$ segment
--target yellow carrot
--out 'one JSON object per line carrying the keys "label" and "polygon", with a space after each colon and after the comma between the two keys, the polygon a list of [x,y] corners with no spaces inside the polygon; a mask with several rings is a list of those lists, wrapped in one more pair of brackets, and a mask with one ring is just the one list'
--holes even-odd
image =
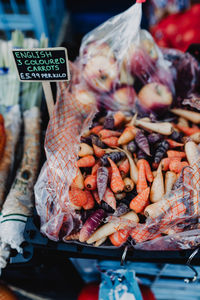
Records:
{"label": "yellow carrot", "polygon": [[177,177],[175,173],[170,171],[167,171],[165,175],[165,194],[167,194],[172,190],[173,186],[177,179]]}
{"label": "yellow carrot", "polygon": [[150,201],[153,202],[157,202],[161,200],[164,194],[164,183],[163,176],[161,168],[161,164],[160,164],[157,170],[157,172],[156,177],[155,177],[151,187],[150,197]]}
{"label": "yellow carrot", "polygon": [[171,113],[172,112],[177,115],[186,119],[196,124],[200,124],[200,113],[196,112],[183,109],[178,109],[179,108],[175,109],[171,109]]}
{"label": "yellow carrot", "polygon": [[78,153],[79,158],[80,157],[83,157],[87,155],[93,155],[94,153],[93,148],[87,144],[85,143],[81,143],[80,145],[80,149]]}
{"label": "yellow carrot", "polygon": [[172,124],[167,122],[160,123],[156,123],[146,122],[139,120],[137,120],[136,123],[136,125],[145,129],[148,130],[159,133],[165,135],[171,135],[174,129],[173,128]]}
{"label": "yellow carrot", "polygon": [[189,142],[186,142],[185,147],[186,156],[188,161],[191,166],[199,160],[200,160],[200,152],[198,147],[195,142],[191,141],[187,141]]}
{"label": "yellow carrot", "polygon": [[130,152],[126,149],[128,148],[125,149],[124,147],[123,151],[121,148],[116,147],[116,149],[125,153],[129,161],[130,167],[130,177],[133,181],[136,185],[137,184],[138,176],[138,170],[137,166],[136,166],[134,161],[132,157]]}

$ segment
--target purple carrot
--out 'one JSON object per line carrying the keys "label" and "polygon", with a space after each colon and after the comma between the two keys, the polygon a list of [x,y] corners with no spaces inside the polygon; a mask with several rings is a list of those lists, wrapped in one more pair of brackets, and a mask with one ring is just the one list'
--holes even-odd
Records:
{"label": "purple carrot", "polygon": [[151,155],[150,152],[149,144],[147,139],[146,137],[141,130],[138,130],[136,134],[135,141],[139,148],[142,150],[149,156]]}
{"label": "purple carrot", "polygon": [[107,166],[109,165],[108,158],[107,160],[108,157],[114,161],[115,162],[117,162],[124,158],[125,156],[124,152],[110,152],[112,153],[107,153],[103,155],[100,159],[100,160],[102,164],[102,165]]}
{"label": "purple carrot", "polygon": [[99,209],[89,216],[89,217],[81,229],[79,239],[80,242],[84,242],[88,240],[90,236],[94,233],[101,223],[105,215],[105,213],[103,209]]}
{"label": "purple carrot", "polygon": [[97,173],[97,187],[98,193],[100,200],[102,200],[106,190],[108,179],[108,169],[105,167],[99,167]]}
{"label": "purple carrot", "polygon": [[166,153],[169,148],[169,143],[167,141],[163,140],[163,141],[158,143],[157,146],[156,151],[155,149],[154,162],[156,163],[160,163],[161,159],[165,156]]}
{"label": "purple carrot", "polygon": [[134,141],[130,141],[132,142],[129,142],[127,146],[127,150],[132,153],[135,153],[137,149],[137,146]]}
{"label": "purple carrot", "polygon": [[107,115],[109,116],[106,116],[104,123],[104,128],[106,129],[110,129],[111,131],[114,127],[114,119],[112,115]]}
{"label": "purple carrot", "polygon": [[160,134],[156,133],[152,133],[148,135],[148,140],[150,144],[155,144],[157,142],[161,141],[163,138],[164,137]]}
{"label": "purple carrot", "polygon": [[147,159],[147,156],[145,152],[140,149],[138,149],[137,154],[138,161],[140,159]]}

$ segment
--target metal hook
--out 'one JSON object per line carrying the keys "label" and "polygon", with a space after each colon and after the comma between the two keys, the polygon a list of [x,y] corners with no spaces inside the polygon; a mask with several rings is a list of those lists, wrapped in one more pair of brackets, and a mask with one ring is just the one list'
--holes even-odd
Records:
{"label": "metal hook", "polygon": [[125,259],[127,254],[128,247],[127,245],[124,249],[124,251],[121,258],[121,262],[120,265],[123,266],[124,264]]}
{"label": "metal hook", "polygon": [[186,264],[194,273],[194,274],[193,278],[185,278],[184,281],[185,283],[189,283],[194,282],[196,281],[198,277],[198,273],[196,269],[191,265],[191,262],[195,256],[199,251],[199,248],[197,248],[190,256]]}

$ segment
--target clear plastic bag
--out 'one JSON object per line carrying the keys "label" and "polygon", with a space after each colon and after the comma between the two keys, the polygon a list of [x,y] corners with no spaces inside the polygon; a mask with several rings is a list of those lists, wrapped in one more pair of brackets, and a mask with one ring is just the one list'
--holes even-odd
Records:
{"label": "clear plastic bag", "polygon": [[[154,87],[163,86],[167,96],[167,103],[163,106],[156,103],[157,117],[161,117],[161,109],[169,108],[175,95],[174,79],[170,68],[171,64],[170,60],[165,60],[161,51],[154,43],[150,34],[140,29],[141,13],[141,3],[136,3],[125,12],[107,21],[84,37],[80,50],[80,55],[75,62],[70,64],[72,75],[72,81],[68,87],[62,83],[58,84],[57,100],[53,114],[47,129],[45,145],[47,160],[41,172],[35,188],[36,208],[41,220],[41,231],[51,239],[58,240],[66,236],[76,234],[82,226],[84,221],[79,207],[70,204],[69,190],[73,180],[78,173],[77,162],[81,135],[87,138],[88,128],[95,123],[96,114],[98,110],[103,117],[107,116],[112,118],[115,111],[123,111],[124,115],[131,120],[134,112],[141,116],[146,113],[155,126],[156,118],[149,107],[144,109],[140,107],[141,98],[138,102],[138,92],[143,88],[149,85]],[[161,201],[155,205],[157,213],[156,217],[149,216],[144,224],[133,224],[128,220],[126,225],[132,236],[131,245],[138,242],[138,247],[143,248],[143,242],[160,237],[161,233],[165,235],[170,228],[172,233],[181,232],[179,224],[183,223],[188,219],[188,227],[199,214],[198,207],[199,185],[190,179],[199,177],[199,170],[195,164],[192,168],[184,168],[184,178],[179,187],[173,191]],[[114,216],[108,222],[116,222]],[[124,218],[120,225],[125,224]]]}

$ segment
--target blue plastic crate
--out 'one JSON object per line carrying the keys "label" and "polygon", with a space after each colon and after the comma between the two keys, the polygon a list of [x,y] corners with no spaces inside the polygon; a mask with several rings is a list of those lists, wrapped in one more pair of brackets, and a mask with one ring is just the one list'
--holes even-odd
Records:
{"label": "blue plastic crate", "polygon": [[25,1],[10,0],[8,1],[0,0],[0,30],[4,31],[7,39],[10,39],[12,31],[17,29],[24,32],[31,31],[35,38],[39,39],[43,32],[49,39],[49,45],[55,46],[63,20],[66,14],[65,1],[63,0],[55,1],[57,0],[23,0]]}

